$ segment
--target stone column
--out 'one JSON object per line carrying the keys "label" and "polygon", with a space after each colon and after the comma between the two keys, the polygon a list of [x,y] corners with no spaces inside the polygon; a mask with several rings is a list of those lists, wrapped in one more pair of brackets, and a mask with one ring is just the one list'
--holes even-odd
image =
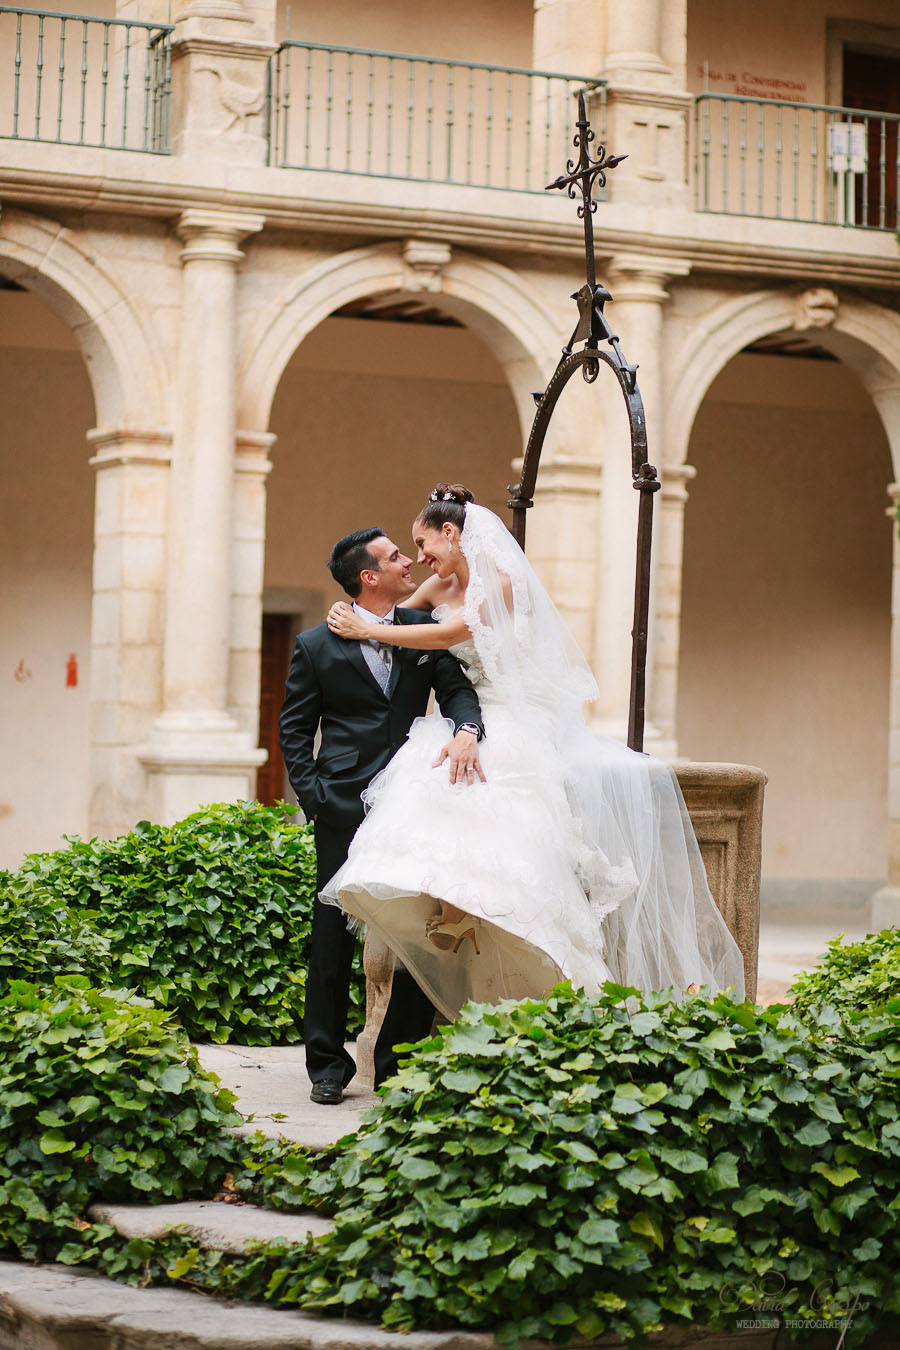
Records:
{"label": "stone column", "polygon": [[[594,635],[596,552],[603,467],[599,459],[590,457],[588,444],[581,455],[557,453],[542,459],[535,491],[535,507],[529,512],[527,528],[528,555],[584,652],[591,654]],[[587,424],[585,429],[590,435],[591,425]]]}
{"label": "stone column", "polygon": [[141,757],[151,777],[151,805],[155,819],[169,821],[207,801],[253,797],[256,767],[266,756],[255,748],[255,736],[242,729],[227,710],[231,615],[232,541],[235,459],[235,292],[240,240],[262,228],[264,218],[241,213],[194,209],[184,212],[177,228],[183,240],[183,301],[170,517],[164,672],[164,707]]}
{"label": "stone column", "polygon": [[686,19],[673,11],[684,8],[684,0],[674,5],[658,0],[630,0],[627,5],[608,0],[605,76],[608,82],[608,144],[611,152],[630,156],[610,177],[611,201],[646,205],[689,206],[686,169],[687,118],[692,99],[684,88],[686,59]]}
{"label": "stone column", "polygon": [[242,730],[255,741],[258,733],[260,688],[260,654],[266,518],[266,480],[272,467],[269,452],[276,439],[272,433],[239,431],[237,435],[234,486],[234,521],[232,543],[231,625],[228,688],[228,709]]}
{"label": "stone column", "polygon": [[892,611],[889,714],[888,832],[887,884],[873,896],[871,908],[870,927],[873,932],[884,928],[900,926],[900,533],[898,533],[897,510],[900,503],[900,483],[892,483],[887,490],[891,504],[886,512],[889,518],[893,544],[892,579]]}
{"label": "stone column", "polygon": [[91,664],[91,788],[89,806],[89,831],[107,838],[127,831],[147,813],[146,780],[134,747],[145,739],[161,705],[163,624],[166,575],[167,508],[172,434],[168,429],[102,428],[87,433],[94,455],[90,462],[96,472]]}
{"label": "stone column", "polygon": [[[606,413],[603,490],[600,515],[599,590],[593,665],[602,692],[591,718],[599,730],[622,739],[626,736],[631,660],[631,630],[633,622],[638,496],[632,485],[628,423],[624,409],[611,406],[621,395],[615,386],[604,394]],[[665,457],[662,398],[662,308],[668,296],[665,286],[674,275],[687,275],[688,265],[680,267],[669,260],[637,255],[614,258],[605,276],[613,297],[606,313],[628,360],[639,365],[638,382],[645,408],[650,462],[660,466]],[[650,750],[659,738],[657,730],[649,721],[644,734]],[[651,651],[653,642],[653,612],[651,607]],[[648,686],[652,681],[652,668],[648,673]],[[601,367],[600,380],[607,373]],[[655,523],[659,514],[655,503]]]}
{"label": "stone column", "polygon": [[653,752],[668,759],[677,757],[677,706],[683,564],[684,514],[688,496],[687,484],[696,476],[696,471],[690,464],[663,465],[660,472],[662,487],[657,497],[654,546],[656,559],[652,631],[650,635],[649,654],[652,677],[649,691],[648,714],[659,738]]}

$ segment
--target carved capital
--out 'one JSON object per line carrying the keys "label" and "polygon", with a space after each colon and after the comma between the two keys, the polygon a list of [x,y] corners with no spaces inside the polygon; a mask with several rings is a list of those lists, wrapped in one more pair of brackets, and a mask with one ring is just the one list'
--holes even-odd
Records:
{"label": "carved capital", "polygon": [[273,466],[268,454],[277,439],[274,433],[262,432],[254,432],[238,430],[236,434],[234,472],[241,474],[256,475],[263,479],[268,475]]}
{"label": "carved capital", "polygon": [[682,506],[688,501],[688,484],[696,477],[697,471],[695,467],[688,464],[672,465],[664,464],[660,475],[661,485],[660,497],[662,503]]}
{"label": "carved capital", "polygon": [[140,465],[163,468],[167,468],[171,460],[172,431],[167,428],[118,428],[95,428],[87,432],[87,441],[93,452],[89,465],[98,471],[126,465]]}
{"label": "carved capital", "polygon": [[673,279],[690,274],[691,264],[687,261],[636,254],[624,254],[613,257],[606,268],[606,276],[614,301],[639,301],[661,304],[668,299],[667,285]]}
{"label": "carved capital", "polygon": [[450,245],[444,242],[410,238],[403,244],[403,259],[408,278],[407,285],[410,290],[422,290],[435,293],[440,292],[443,271],[450,261],[452,254]]}
{"label": "carved capital", "polygon": [[236,266],[243,256],[238,246],[244,238],[261,230],[266,222],[263,216],[240,212],[223,212],[212,210],[192,208],[182,213],[178,220],[176,228],[179,235],[185,242],[185,248],[180,252],[183,264],[200,259],[226,262]]}

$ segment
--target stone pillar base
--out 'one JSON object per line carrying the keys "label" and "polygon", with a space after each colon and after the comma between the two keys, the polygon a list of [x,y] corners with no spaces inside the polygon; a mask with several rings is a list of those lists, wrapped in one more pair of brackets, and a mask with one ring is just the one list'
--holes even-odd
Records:
{"label": "stone pillar base", "polygon": [[878,932],[886,928],[892,928],[900,926],[900,887],[886,886],[876,892],[873,896],[871,902],[869,926],[871,932]]}
{"label": "stone pillar base", "polygon": [[169,714],[157,720],[149,744],[139,749],[138,756],[148,776],[148,802],[150,818],[156,823],[170,824],[206,804],[225,801],[254,800],[257,768],[266,760],[267,752],[251,744],[249,735],[236,729],[232,720],[225,715],[211,714],[187,718]]}

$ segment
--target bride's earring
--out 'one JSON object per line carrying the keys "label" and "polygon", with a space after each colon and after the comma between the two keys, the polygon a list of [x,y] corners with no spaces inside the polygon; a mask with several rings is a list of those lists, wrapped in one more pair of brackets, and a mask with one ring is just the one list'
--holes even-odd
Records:
{"label": "bride's earring", "polygon": [[453,544],[452,540],[448,540],[448,554],[452,555],[453,551]]}

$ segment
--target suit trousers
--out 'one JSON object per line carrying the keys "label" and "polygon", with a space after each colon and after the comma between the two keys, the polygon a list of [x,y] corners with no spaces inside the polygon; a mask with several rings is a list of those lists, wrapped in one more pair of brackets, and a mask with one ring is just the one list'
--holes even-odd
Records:
{"label": "suit trousers", "polygon": [[[323,904],[317,897],[314,903],[311,946],[305,994],[304,1036],[307,1068],[311,1082],[337,1078],[345,1087],[355,1074],[355,1064],[344,1046],[349,998],[350,977],[356,937],[347,927],[347,918],[337,906]],[[434,1016],[434,1007],[413,978],[403,969],[395,972],[389,1004],[374,1052],[376,1086],[397,1071],[398,1059],[393,1047],[396,1043],[417,1041],[429,1036]],[[317,856],[317,890],[321,890],[343,864],[357,827],[332,827],[317,819],[314,827]]]}

